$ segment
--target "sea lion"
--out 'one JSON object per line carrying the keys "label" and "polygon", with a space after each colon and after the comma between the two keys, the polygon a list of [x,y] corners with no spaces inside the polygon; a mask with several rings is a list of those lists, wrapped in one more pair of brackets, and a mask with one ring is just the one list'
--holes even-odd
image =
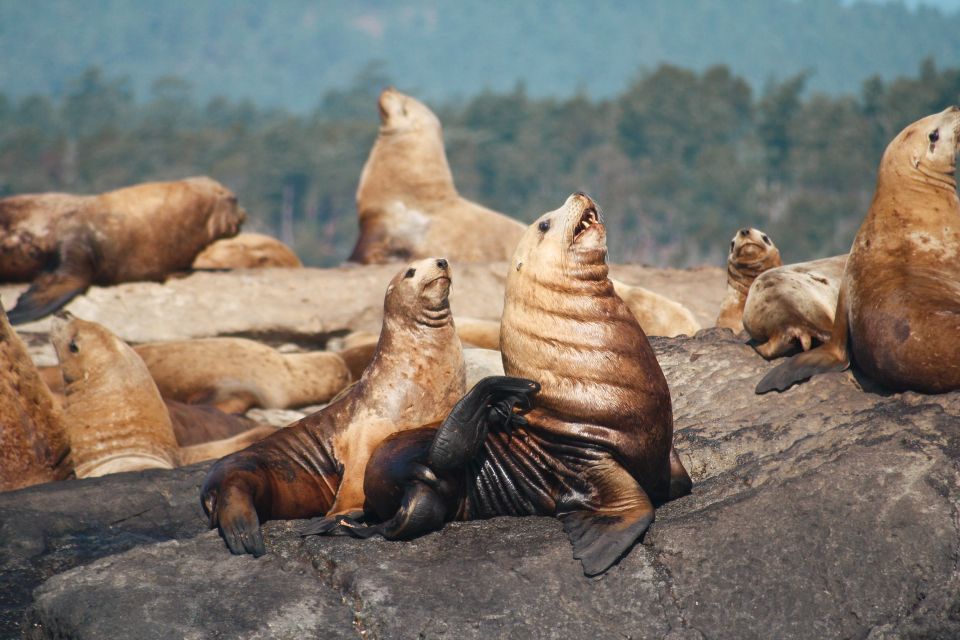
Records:
{"label": "sea lion", "polygon": [[349,260],[366,264],[402,261],[436,255],[445,255],[453,262],[504,261],[509,259],[517,242],[523,233],[524,225],[504,215],[462,198],[457,191],[445,154],[441,123],[432,111],[422,103],[389,87],[379,96],[380,126],[379,133],[361,174],[356,198],[360,227],[360,235]]}
{"label": "sea lion", "polygon": [[60,363],[66,391],[65,420],[74,470],[78,478],[93,477],[119,472],[158,468],[166,469],[219,457],[243,448],[274,431],[255,429],[229,439],[186,447],[178,446],[168,412],[146,366],[132,349],[103,326],[64,314],[56,318],[50,335]]}
{"label": "sea lion", "polygon": [[240,233],[234,237],[217,240],[205,248],[193,261],[192,269],[241,269],[264,268],[299,268],[303,266],[296,254],[284,243],[270,236],[256,233]]}
{"label": "sea lion", "polygon": [[383,326],[376,354],[358,382],[328,406],[251,447],[218,461],[208,474],[201,492],[201,502],[212,527],[218,527],[232,553],[264,554],[264,546],[258,523],[266,519],[310,517],[327,513],[353,513],[364,505],[363,480],[367,459],[379,443],[393,433],[440,422],[465,391],[465,364],[448,302],[451,276],[446,259],[431,258],[411,263],[393,278],[385,294]]}
{"label": "sea lion", "polygon": [[778,267],[762,273],[750,288],[742,316],[742,324],[750,336],[758,353],[768,359],[782,356],[799,346],[806,352],[814,345],[829,340],[833,324],[840,284],[847,258],[845,254],[824,259]]}
{"label": "sea lion", "polygon": [[64,479],[70,475],[71,467],[68,458],[69,444],[64,427],[65,423],[62,411],[42,380],[24,344],[7,320],[5,311],[0,305],[0,492],[13,490],[36,484]]}
{"label": "sea lion", "polygon": [[275,409],[306,406],[328,401],[350,383],[350,373],[343,359],[334,352],[319,352],[282,354],[270,347],[252,340],[237,338],[219,337],[136,345],[133,349],[144,361],[163,398],[193,404],[211,404],[228,413],[241,413],[254,406]]}
{"label": "sea lion", "polygon": [[629,285],[618,280],[610,278],[616,293],[627,305],[646,335],[671,337],[696,334],[701,328],[691,311],[681,304],[642,287]]}
{"label": "sea lion", "polygon": [[765,233],[755,228],[741,228],[730,242],[730,250],[727,262],[727,290],[716,323],[718,328],[729,328],[736,334],[744,330],[743,315],[748,293],[753,283],[759,275],[782,264],[779,250]]}
{"label": "sea lion", "polygon": [[904,128],[887,147],[880,162],[876,191],[868,213],[853,242],[842,280],[830,340],[816,349],[793,356],[769,372],[757,385],[757,393],[784,388],[822,372],[844,370],[852,361],[869,379],[888,389],[940,393],[960,388],[960,286],[960,204],[955,173],[960,141],[960,107],[953,106],[940,113],[930,115]]}
{"label": "sea lion", "polygon": [[364,483],[367,506],[361,520],[350,515],[323,518],[310,524],[303,533],[344,532],[364,538],[377,533],[389,538],[409,538],[441,527],[447,521],[510,515],[553,515],[560,518],[587,575],[602,574],[642,536],[654,518],[654,503],[688,494],[692,484],[672,446],[672,409],[668,385],[643,331],[608,279],[606,232],[593,201],[578,191],[557,211],[546,213],[529,228],[516,249],[507,281],[500,342],[506,376],[485,378],[458,403],[439,429],[430,427],[399,433],[384,441],[369,462]]}
{"label": "sea lion", "polygon": [[233,193],[208,177],[195,177],[179,181],[146,183],[93,196],[71,196],[67,194],[45,194],[17,196],[0,200],[0,280],[20,280],[34,278],[30,288],[22,295],[8,317],[13,325],[43,317],[66,304],[92,284],[105,285],[144,280],[161,281],[173,272],[189,269],[196,255],[211,242],[237,233],[246,216]]}

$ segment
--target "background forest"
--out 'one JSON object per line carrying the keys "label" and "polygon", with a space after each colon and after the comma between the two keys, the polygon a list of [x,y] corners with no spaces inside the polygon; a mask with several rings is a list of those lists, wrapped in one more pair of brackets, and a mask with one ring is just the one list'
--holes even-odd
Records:
{"label": "background forest", "polygon": [[[789,262],[845,252],[870,202],[878,160],[887,142],[906,123],[960,101],[960,68],[940,69],[927,60],[913,77],[866,80],[857,95],[806,94],[804,73],[768,86],[759,93],[722,65],[695,72],[666,64],[639,76],[620,96],[598,101],[580,93],[565,99],[531,98],[522,85],[508,92],[484,92],[462,103],[432,106],[444,122],[448,154],[459,189],[465,195],[526,222],[559,205],[568,193],[582,188],[595,197],[604,209],[613,260],[672,266],[724,263],[728,240],[739,226],[756,225],[771,234]],[[110,78],[93,68],[71,81],[61,100],[35,95],[16,100],[0,92],[0,195],[53,190],[93,193],[143,181],[209,174],[235,190],[252,218],[247,228],[269,232],[292,244],[308,265],[336,265],[348,256],[356,236],[354,197],[359,175],[378,128],[376,96],[391,80],[377,63],[360,73],[350,88],[328,92],[312,112],[302,115],[223,98],[200,101],[189,83],[177,77],[162,77],[139,100],[127,78]]]}

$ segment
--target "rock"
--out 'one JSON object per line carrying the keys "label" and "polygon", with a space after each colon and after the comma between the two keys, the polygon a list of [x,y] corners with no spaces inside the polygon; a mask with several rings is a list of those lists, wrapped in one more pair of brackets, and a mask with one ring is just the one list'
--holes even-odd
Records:
{"label": "rock", "polygon": [[487,349],[466,348],[464,351],[464,359],[466,367],[466,388],[469,390],[478,382],[482,379],[489,376],[500,376],[504,374],[501,352],[495,350]]}
{"label": "rock", "polygon": [[[930,397],[912,393],[883,395],[862,391],[850,373],[824,375],[782,394],[753,395],[754,384],[771,366],[727,330],[714,329],[689,338],[651,340],[673,392],[677,448],[695,481],[693,495],[658,507],[657,520],[642,542],[600,579],[585,579],[557,520],[549,518],[505,518],[449,525],[439,532],[408,542],[298,537],[299,522],[270,522],[264,528],[269,555],[257,560],[231,557],[215,532],[206,532],[195,502],[203,468],[52,484],[0,495],[6,626],[24,608],[32,638],[159,637],[329,637],[762,638],[857,637],[960,637],[960,392]],[[259,602],[261,617],[250,615]]]}
{"label": "rock", "polygon": [[[330,338],[356,330],[379,334],[385,288],[399,267],[392,265],[315,269],[258,269],[223,272],[199,272],[162,283],[137,282],[108,287],[93,287],[70,303],[66,310],[83,319],[98,322],[129,343],[138,343],[217,336],[239,336],[261,340],[272,344],[293,343],[308,349],[323,348]],[[712,326],[722,300],[725,272],[715,267],[685,270],[657,269],[632,265],[614,265],[611,272],[628,284],[645,286],[688,306],[703,326]],[[457,316],[498,321],[502,313],[507,263],[467,263],[455,265],[450,304]],[[38,366],[56,366],[56,358],[48,339],[50,317],[17,327]],[[26,285],[0,286],[3,307],[10,309]]]}

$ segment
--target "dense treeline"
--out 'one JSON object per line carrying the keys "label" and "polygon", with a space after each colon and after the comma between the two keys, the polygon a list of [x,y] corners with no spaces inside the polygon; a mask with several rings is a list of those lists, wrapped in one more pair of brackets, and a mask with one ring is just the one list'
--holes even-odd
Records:
{"label": "dense treeline", "polygon": [[[866,80],[858,96],[807,95],[803,73],[755,94],[747,82],[720,65],[698,73],[668,65],[640,75],[620,97],[599,102],[580,94],[568,99],[531,99],[521,85],[506,93],[485,92],[457,105],[434,106],[444,123],[448,152],[461,193],[527,222],[557,205],[573,190],[586,189],[604,206],[613,260],[677,266],[723,261],[728,239],[740,225],[756,225],[772,234],[788,261],[804,260],[846,251],[871,198],[877,162],[886,144],[902,125],[960,101],[960,69],[939,70],[928,60],[913,78]],[[155,82],[149,94],[138,101],[127,79],[109,78],[92,68],[72,82],[61,101],[38,96],[14,100],[0,93],[0,195],[51,190],[97,192],[142,181],[208,173],[234,189],[252,216],[251,226],[290,240],[307,263],[329,265],[344,260],[356,236],[354,195],[361,168],[377,130],[376,95],[389,80],[375,64],[358,76],[351,88],[327,93],[313,113],[301,116],[218,98],[202,103],[184,80],[168,76]]]}

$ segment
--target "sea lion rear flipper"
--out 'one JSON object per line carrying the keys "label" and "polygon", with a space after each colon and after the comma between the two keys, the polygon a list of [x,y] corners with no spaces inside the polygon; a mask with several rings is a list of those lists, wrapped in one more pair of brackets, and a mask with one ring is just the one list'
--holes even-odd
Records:
{"label": "sea lion rear flipper", "polygon": [[61,271],[46,273],[39,275],[27,290],[19,298],[15,307],[8,313],[9,322],[14,325],[21,324],[42,318],[69,303],[72,299],[86,290],[90,283],[88,278]]}
{"label": "sea lion rear flipper", "polygon": [[817,348],[795,355],[768,372],[757,385],[755,392],[761,394],[774,390],[784,391],[795,383],[805,380],[817,374],[835,371],[843,371],[849,366],[848,341],[848,322],[845,289],[841,286],[830,340]]}
{"label": "sea lion rear flipper", "polygon": [[585,575],[594,576],[604,573],[622,557],[644,533],[654,520],[655,512],[651,500],[636,480],[622,467],[611,459],[605,464],[588,473],[589,478],[597,493],[593,500],[597,506],[589,505],[584,509],[558,514],[574,549],[574,557],[580,560]]}
{"label": "sea lion rear flipper", "polygon": [[474,457],[479,450],[490,428],[500,428],[511,429],[514,424],[525,424],[525,419],[519,414],[513,412],[514,408],[519,407],[521,413],[530,409],[530,397],[540,389],[539,384],[531,380],[506,376],[490,376],[479,381],[453,408],[438,430],[429,451],[428,460],[429,467],[436,471],[450,470],[461,466]]}

